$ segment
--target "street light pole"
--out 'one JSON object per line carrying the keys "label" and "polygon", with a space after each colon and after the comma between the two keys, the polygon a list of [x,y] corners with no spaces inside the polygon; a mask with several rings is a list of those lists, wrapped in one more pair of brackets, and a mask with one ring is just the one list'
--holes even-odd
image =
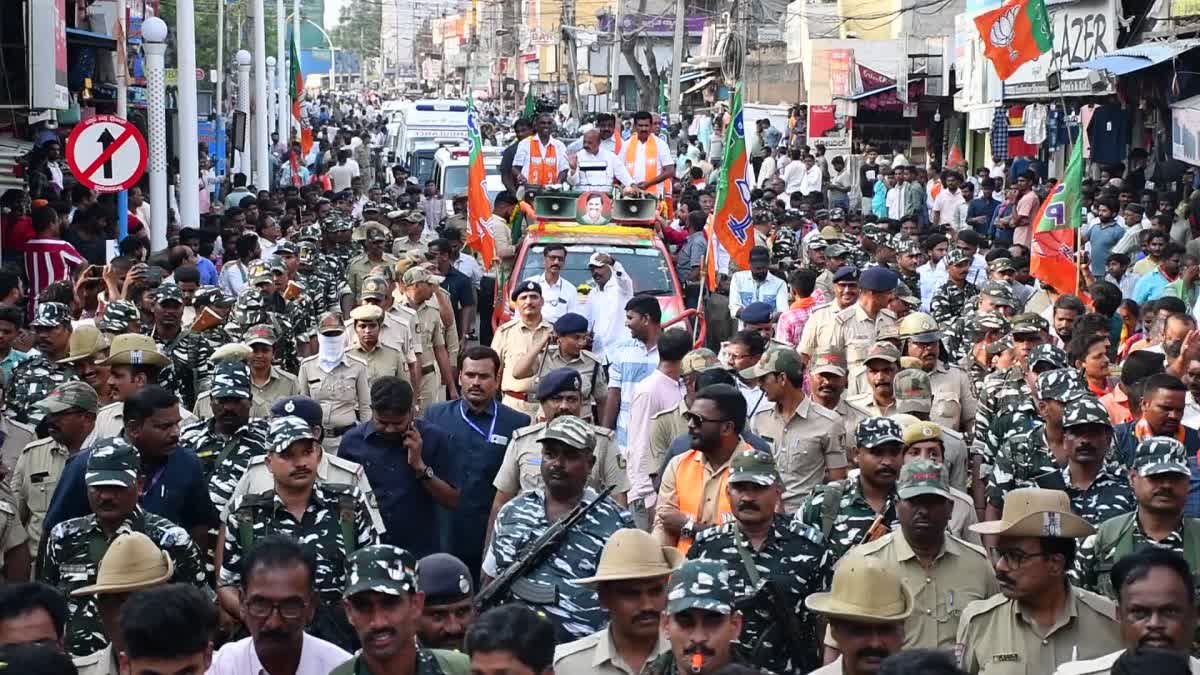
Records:
{"label": "street light pole", "polygon": [[254,34],[254,57],[253,61],[254,71],[254,125],[253,148],[255,174],[253,182],[258,189],[270,189],[269,140],[266,66],[265,21],[264,0],[253,0],[254,20],[253,24]]}
{"label": "street light pole", "polygon": [[236,55],[238,70],[237,110],[243,113],[245,121],[242,126],[242,136],[239,140],[243,148],[239,153],[239,170],[246,178],[248,182],[252,180],[253,154],[250,150],[252,144],[248,130],[251,94],[250,89],[250,68],[252,60],[252,56],[248,50],[239,50]]}
{"label": "street light pole", "polygon": [[[178,83],[177,87],[179,176],[180,180],[178,197],[181,227],[198,228],[200,224],[199,209],[200,172],[199,167],[197,93],[194,18],[194,0],[176,0],[176,40]],[[161,251],[167,247],[165,218],[159,230],[152,231],[151,251]]]}
{"label": "street light pole", "polygon": [[167,195],[166,128],[165,109],[165,64],[166,40],[168,31],[166,23],[157,17],[149,17],[143,23],[142,31],[147,85],[147,109],[149,133],[150,223],[143,224],[150,230],[152,250],[160,250],[166,247]]}
{"label": "street light pole", "polygon": [[[267,78],[267,118],[268,138],[272,131],[276,129],[277,100],[276,97],[277,93],[276,70],[277,61],[275,56],[271,55],[266,58]],[[274,152],[274,147],[270,147],[270,151]]]}
{"label": "street light pole", "polygon": [[276,112],[276,130],[282,143],[286,146],[289,142],[289,121],[291,104],[290,99],[290,91],[287,83],[286,20],[284,0],[276,0],[276,7],[277,19],[276,24],[277,36],[276,73],[275,71],[277,105]]}

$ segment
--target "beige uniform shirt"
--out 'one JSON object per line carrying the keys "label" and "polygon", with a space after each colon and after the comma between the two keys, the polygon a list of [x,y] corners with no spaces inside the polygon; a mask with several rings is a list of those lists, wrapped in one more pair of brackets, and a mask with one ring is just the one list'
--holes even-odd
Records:
{"label": "beige uniform shirt", "polygon": [[367,364],[368,372],[368,382],[372,383],[381,376],[398,376],[406,382],[410,382],[408,368],[401,354],[396,350],[378,343],[375,348],[369,352],[356,345],[347,352],[350,356],[357,358]]}
{"label": "beige uniform shirt", "polygon": [[872,391],[867,391],[856,395],[848,396],[845,400],[850,407],[858,409],[864,417],[890,416],[896,413],[896,404],[894,400],[892,404],[885,407],[881,406],[876,402]]}
{"label": "beige uniform shirt", "polygon": [[1053,672],[1061,665],[1070,661],[1094,658],[1109,653],[1113,645],[1120,644],[1120,633],[1113,602],[1099,595],[1071,586],[1065,607],[1050,630],[1043,630],[1024,615],[1018,603],[1000,594],[973,603],[966,608],[960,620],[956,641],[960,667],[972,675],[1040,675]]}
{"label": "beige uniform shirt", "polygon": [[[538,423],[514,431],[492,485],[498,490],[514,495],[524,491],[543,488],[541,472],[542,448],[536,439],[546,423]],[[593,425],[592,429],[596,437],[595,462],[589,476],[588,485],[599,492],[610,485],[615,487],[613,495],[627,493],[630,486],[624,461],[616,445],[614,431]]]}
{"label": "beige uniform shirt", "polygon": [[992,567],[983,549],[951,536],[946,537],[943,549],[930,568],[925,568],[917,558],[902,531],[897,529],[876,540],[856,547],[849,556],[861,556],[880,560],[896,573],[914,596],[914,611],[906,621],[903,649],[933,649],[947,651],[953,650],[960,616],[969,603],[987,598],[999,592]]}
{"label": "beige uniform shirt", "polygon": [[103,649],[88,655],[72,659],[79,675],[119,675],[120,671],[113,645],[111,643]]}
{"label": "beige uniform shirt", "polygon": [[0,463],[11,471],[26,446],[37,439],[34,428],[22,423],[17,422],[6,417],[0,416],[0,431],[3,435],[3,442],[0,446]]}
{"label": "beige uniform shirt", "polygon": [[398,258],[402,258],[408,251],[417,250],[424,252],[427,248],[429,243],[433,241],[433,237],[423,232],[416,242],[412,241],[406,236],[393,240],[392,253]]}
{"label": "beige uniform shirt", "polygon": [[810,672],[809,675],[844,675],[843,670],[843,661],[841,656],[839,655],[834,661]]}
{"label": "beige uniform shirt", "polygon": [[[98,409],[96,422],[92,432],[82,444],[81,448],[89,448],[98,441],[122,435],[124,430],[123,409],[124,401],[116,401]],[[199,418],[181,405],[179,411],[181,415],[180,427]]]}
{"label": "beige uniform shirt", "polygon": [[794,411],[784,412],[775,406],[762,410],[751,418],[750,429],[770,445],[783,481],[784,510],[790,513],[798,509],[815,486],[823,482],[826,469],[844,468],[847,464],[842,437],[842,426],[837,415],[814,403],[811,398],[805,398]]}
{"label": "beige uniform shirt", "polygon": [[848,381],[846,393],[852,395],[870,390],[862,388],[866,384],[864,359],[869,349],[875,342],[880,332],[889,332],[894,335],[897,330],[895,314],[886,308],[880,311],[873,319],[868,316],[859,302],[851,306],[839,311],[834,317],[828,330],[828,343],[817,343],[837,351],[845,353],[848,367]]}
{"label": "beige uniform shirt", "polygon": [[[677,468],[681,462],[688,461],[702,462],[704,479],[703,496],[700,512],[685,514],[695,519],[697,524],[716,525],[728,519],[731,515],[718,513],[720,494],[730,467],[729,460],[714,468],[700,452],[688,451],[671,459],[664,471],[658,493],[657,503],[659,507],[655,512],[652,532],[663,546],[675,546],[679,537],[666,532],[661,517],[661,509],[665,506],[675,510],[679,510],[679,501],[676,489],[676,476]],[[743,441],[734,452],[749,448]]]}
{"label": "beige uniform shirt", "polygon": [[[377,532],[382,534],[386,531],[378,507],[378,500],[361,465],[355,462],[338,457],[330,453],[322,453],[317,469],[318,480],[327,483],[350,485],[357,487],[364,497]],[[225,523],[229,514],[229,506],[236,498],[249,494],[258,494],[274,489],[274,478],[265,462],[265,456],[257,456],[251,460],[228,501],[222,507],[221,520]]]}
{"label": "beige uniform shirt", "polygon": [[367,363],[348,355],[328,374],[319,367],[319,354],[301,360],[298,376],[300,387],[300,395],[307,396],[318,402],[322,406],[325,437],[323,444],[328,451],[336,452],[337,438],[343,428],[352,426],[370,417],[370,392]]}
{"label": "beige uniform shirt", "polygon": [[372,271],[378,267],[392,268],[398,259],[394,256],[384,253],[380,262],[373,262],[364,254],[354,258],[348,264],[346,273],[352,296],[357,304],[363,281]]}
{"label": "beige uniform shirt", "polygon": [[[639,675],[639,673],[628,665],[618,653],[607,628],[574,641],[558,645],[555,650],[553,668],[555,675]],[[647,663],[671,649],[671,644],[661,633],[657,644],[647,658]]]}
{"label": "beige uniform shirt", "polygon": [[557,345],[551,345],[539,361],[537,373],[534,377],[531,391],[535,391],[542,377],[547,373],[560,368],[572,368],[581,374],[581,396],[583,404],[580,417],[590,422],[593,418],[593,404],[597,410],[602,410],[607,393],[607,370],[603,358],[585,349],[574,359],[567,359],[561,353]]}
{"label": "beige uniform shirt", "polygon": [[828,347],[832,340],[831,334],[833,318],[840,309],[833,301],[818,306],[813,309],[803,329],[800,341],[797,347],[798,352],[811,358],[815,355],[819,347]]}
{"label": "beige uniform shirt", "polygon": [[[843,448],[849,462],[851,452],[856,446],[857,425],[861,420],[865,419],[866,415],[861,410],[854,408],[847,403],[845,398],[840,398],[833,411],[840,419],[843,431]],[[818,403],[814,398],[814,404],[824,408]]]}
{"label": "beige uniform shirt", "polygon": [[[1054,671],[1054,675],[1109,675],[1117,660],[1127,651],[1123,649],[1102,657],[1086,660],[1074,661],[1062,664]],[[1189,672],[1193,675],[1200,675],[1200,659],[1189,657]]]}
{"label": "beige uniform shirt", "polygon": [[652,416],[651,425],[650,441],[642,460],[642,466],[646,468],[649,473],[657,474],[665,459],[667,451],[674,440],[689,430],[683,416],[688,410],[686,399],[673,408],[658,413]]}
{"label": "beige uniform shirt", "polygon": [[973,424],[978,407],[978,401],[972,389],[970,378],[967,372],[956,366],[948,366],[939,360],[934,370],[929,373],[933,396],[933,403],[929,420],[947,428],[963,433],[969,430]]}
{"label": "beige uniform shirt", "polygon": [[[250,414],[250,418],[271,418],[270,408],[278,400],[297,395],[299,391],[299,386],[294,375],[272,365],[266,382],[260,385],[251,378],[252,405]],[[204,392],[198,396],[193,411],[196,417],[203,419],[211,419],[213,415],[210,392]]]}
{"label": "beige uniform shirt", "polygon": [[[14,505],[15,499],[8,485],[0,483],[0,569],[4,565],[8,552],[29,542],[30,538],[26,528],[23,524]],[[29,552],[36,556],[36,547]]]}
{"label": "beige uniform shirt", "polygon": [[502,403],[527,414],[535,415],[538,407],[535,402],[528,400],[536,390],[535,377],[517,378],[512,375],[513,364],[528,353],[554,329],[548,322],[540,320],[536,326],[529,326],[518,317],[503,324],[497,328],[491,346],[499,354],[503,371],[501,382],[501,389],[505,395]]}
{"label": "beige uniform shirt", "polygon": [[8,482],[20,512],[30,514],[27,526],[28,537],[32,543],[32,550],[36,551],[42,535],[44,518],[66,462],[70,456],[68,449],[50,437],[29,443],[18,459]]}
{"label": "beige uniform shirt", "polygon": [[[378,344],[399,352],[404,366],[401,375],[406,382],[410,380],[407,364],[418,362],[415,341],[409,317],[397,312],[393,309],[384,315],[378,337]],[[354,326],[354,319],[344,321],[345,325],[346,346],[347,352],[359,346],[359,342]],[[412,317],[416,314],[405,308]]]}
{"label": "beige uniform shirt", "polygon": [[418,355],[418,359],[422,367],[423,378],[436,372],[436,363],[434,353],[434,346],[446,347],[446,333],[436,306],[427,303],[417,308],[404,307],[413,313],[413,320],[411,324],[414,334],[415,351]]}

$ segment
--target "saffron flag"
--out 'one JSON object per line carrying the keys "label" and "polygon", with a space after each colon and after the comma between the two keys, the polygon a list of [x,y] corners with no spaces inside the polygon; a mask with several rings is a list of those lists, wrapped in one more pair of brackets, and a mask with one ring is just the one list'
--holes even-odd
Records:
{"label": "saffron flag", "polygon": [[1033,233],[1030,270],[1032,275],[1062,294],[1079,295],[1078,268],[1075,258],[1076,233],[1080,226],[1082,218],[1080,198],[1083,169],[1082,139],[1076,141],[1063,179],[1047,197],[1036,213],[1031,222]]}
{"label": "saffron flag", "polygon": [[[754,242],[751,226],[751,192],[748,176],[749,159],[746,150],[745,132],[743,123],[742,84],[738,83],[733,94],[730,109],[730,123],[726,129],[724,141],[724,155],[717,183],[717,194],[710,226],[712,236],[729,255],[732,262],[736,263],[740,269],[749,269],[749,254]],[[715,262],[710,260],[708,278],[710,290],[716,287]]]}
{"label": "saffron flag", "polygon": [[[313,145],[312,131],[307,122],[303,117],[301,111],[301,100],[304,90],[304,82],[296,45],[299,35],[294,35],[290,45],[290,64],[291,75],[290,80],[292,107],[292,114],[294,122],[299,128],[299,136],[302,153],[307,156]],[[293,176],[299,176],[294,166]]]}
{"label": "saffron flag", "polygon": [[486,175],[477,113],[472,96],[468,95],[468,131],[469,157],[467,195],[468,199],[467,212],[469,228],[466,244],[481,255],[485,271],[491,269],[495,254],[495,240],[489,224],[492,212],[485,186]]}
{"label": "saffron flag", "polygon": [[993,64],[1000,79],[1005,81],[1023,64],[1036,58],[1051,49],[1053,44],[1050,22],[1044,0],[1010,0],[996,9],[982,14],[975,18],[975,23],[984,42],[984,54]]}

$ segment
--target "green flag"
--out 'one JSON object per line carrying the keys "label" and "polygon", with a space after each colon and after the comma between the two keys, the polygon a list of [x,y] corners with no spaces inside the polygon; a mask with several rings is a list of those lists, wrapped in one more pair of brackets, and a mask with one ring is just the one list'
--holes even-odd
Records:
{"label": "green flag", "polygon": [[524,103],[524,110],[522,116],[532,121],[536,113],[536,103],[532,91],[532,83],[527,90]]}
{"label": "green flag", "polygon": [[1031,274],[1060,293],[1078,295],[1078,270],[1075,259],[1076,245],[1076,231],[1080,228],[1082,217],[1080,197],[1083,171],[1082,138],[1078,138],[1075,142],[1063,179],[1047,197],[1031,221],[1033,232],[1030,269]]}

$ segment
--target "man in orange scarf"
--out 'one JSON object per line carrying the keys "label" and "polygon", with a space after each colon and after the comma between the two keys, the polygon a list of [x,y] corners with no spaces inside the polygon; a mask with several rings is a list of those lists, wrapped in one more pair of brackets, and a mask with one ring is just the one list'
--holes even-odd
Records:
{"label": "man in orange scarf", "polygon": [[635,135],[624,143],[620,155],[628,171],[636,182],[634,186],[660,197],[664,195],[662,183],[669,187],[675,175],[675,160],[666,141],[652,134],[653,117],[649,112],[639,111],[634,116]]}
{"label": "man in orange scarf", "polygon": [[554,122],[551,113],[541,113],[535,122],[535,134],[521,140],[516,150],[512,163],[513,179],[520,185],[543,186],[563,183],[569,167],[568,152],[565,145],[559,140],[552,137]]}

